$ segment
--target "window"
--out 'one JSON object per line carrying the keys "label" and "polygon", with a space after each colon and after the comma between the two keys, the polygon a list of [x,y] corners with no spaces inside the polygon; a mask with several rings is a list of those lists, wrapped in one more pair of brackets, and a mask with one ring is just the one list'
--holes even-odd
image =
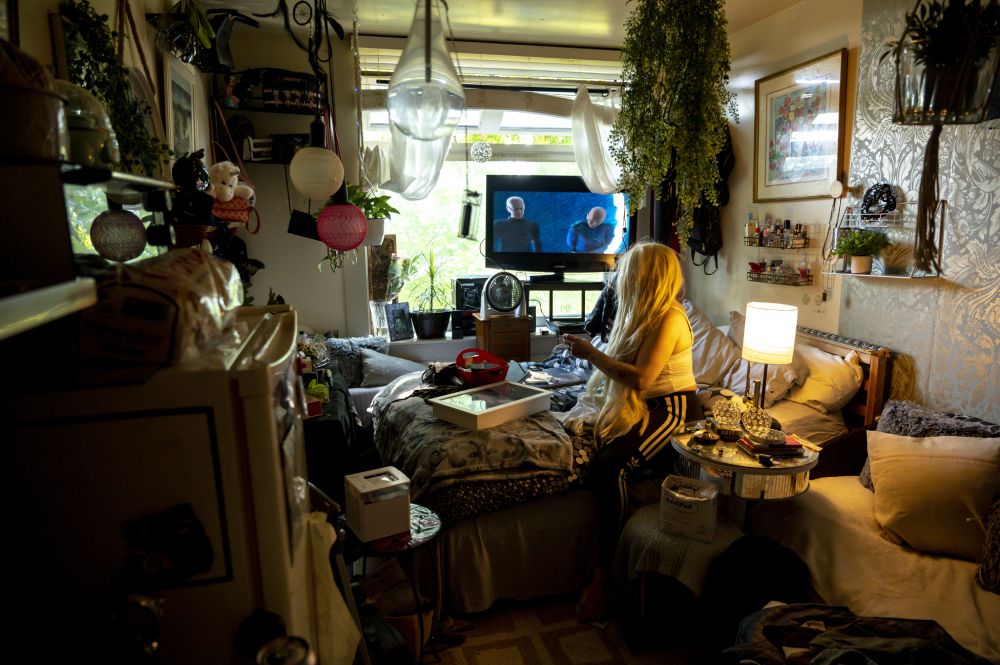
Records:
{"label": "window", "polygon": [[[64,189],[72,250],[76,254],[98,254],[90,238],[90,229],[93,222],[99,215],[109,209],[106,193],[98,187],[89,186],[64,185]],[[136,214],[147,227],[151,219],[146,217],[147,213],[139,206],[124,206],[124,209]],[[147,245],[141,255],[127,263],[156,256],[159,252],[155,246]]]}

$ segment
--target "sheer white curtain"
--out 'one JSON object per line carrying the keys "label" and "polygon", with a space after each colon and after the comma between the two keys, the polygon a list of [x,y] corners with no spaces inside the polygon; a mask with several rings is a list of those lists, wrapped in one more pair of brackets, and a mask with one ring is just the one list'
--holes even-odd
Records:
{"label": "sheer white curtain", "polygon": [[390,179],[380,187],[397,193],[407,200],[418,200],[426,198],[436,185],[444,162],[447,156],[453,135],[433,141],[423,141],[412,138],[391,127],[391,139],[389,151],[389,165]]}
{"label": "sheer white curtain", "polygon": [[620,92],[616,89],[612,91],[607,99],[597,104],[593,103],[585,85],[580,85],[571,114],[574,152],[577,164],[584,180],[590,190],[595,193],[610,194],[618,192],[621,171],[609,151],[611,129],[618,115]]}

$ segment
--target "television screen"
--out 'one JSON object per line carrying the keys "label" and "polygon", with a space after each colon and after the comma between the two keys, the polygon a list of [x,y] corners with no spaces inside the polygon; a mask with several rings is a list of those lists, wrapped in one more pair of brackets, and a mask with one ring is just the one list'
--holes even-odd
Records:
{"label": "television screen", "polygon": [[574,176],[487,176],[487,256],[507,268],[529,270],[582,271],[605,270],[613,266],[614,256],[626,250],[632,239],[631,226],[623,194],[596,194],[588,191],[581,178]]}

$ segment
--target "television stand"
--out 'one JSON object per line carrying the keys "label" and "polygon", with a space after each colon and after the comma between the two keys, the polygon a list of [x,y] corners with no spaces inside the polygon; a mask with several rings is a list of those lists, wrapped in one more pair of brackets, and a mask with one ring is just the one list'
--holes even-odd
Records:
{"label": "television stand", "polygon": [[588,312],[586,305],[586,291],[602,291],[605,285],[603,281],[588,282],[580,281],[557,281],[559,282],[523,283],[525,298],[530,306],[532,292],[539,291],[549,291],[548,307],[545,313],[548,320],[558,323],[569,322],[569,317],[556,317],[554,313],[554,292],[559,291],[579,291],[581,305],[579,323],[583,322]]}
{"label": "television stand", "polygon": [[553,274],[530,275],[528,279],[529,283],[535,284],[536,283],[545,283],[564,282],[564,275],[561,273],[555,273]]}

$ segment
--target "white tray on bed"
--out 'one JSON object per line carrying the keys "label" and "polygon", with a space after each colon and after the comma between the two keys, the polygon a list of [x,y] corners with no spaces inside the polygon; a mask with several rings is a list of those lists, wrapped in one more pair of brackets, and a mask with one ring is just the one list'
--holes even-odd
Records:
{"label": "white tray on bed", "polygon": [[550,406],[551,392],[507,381],[501,382],[478,387],[429,400],[435,417],[469,429],[482,429],[495,426],[505,422],[547,410]]}

